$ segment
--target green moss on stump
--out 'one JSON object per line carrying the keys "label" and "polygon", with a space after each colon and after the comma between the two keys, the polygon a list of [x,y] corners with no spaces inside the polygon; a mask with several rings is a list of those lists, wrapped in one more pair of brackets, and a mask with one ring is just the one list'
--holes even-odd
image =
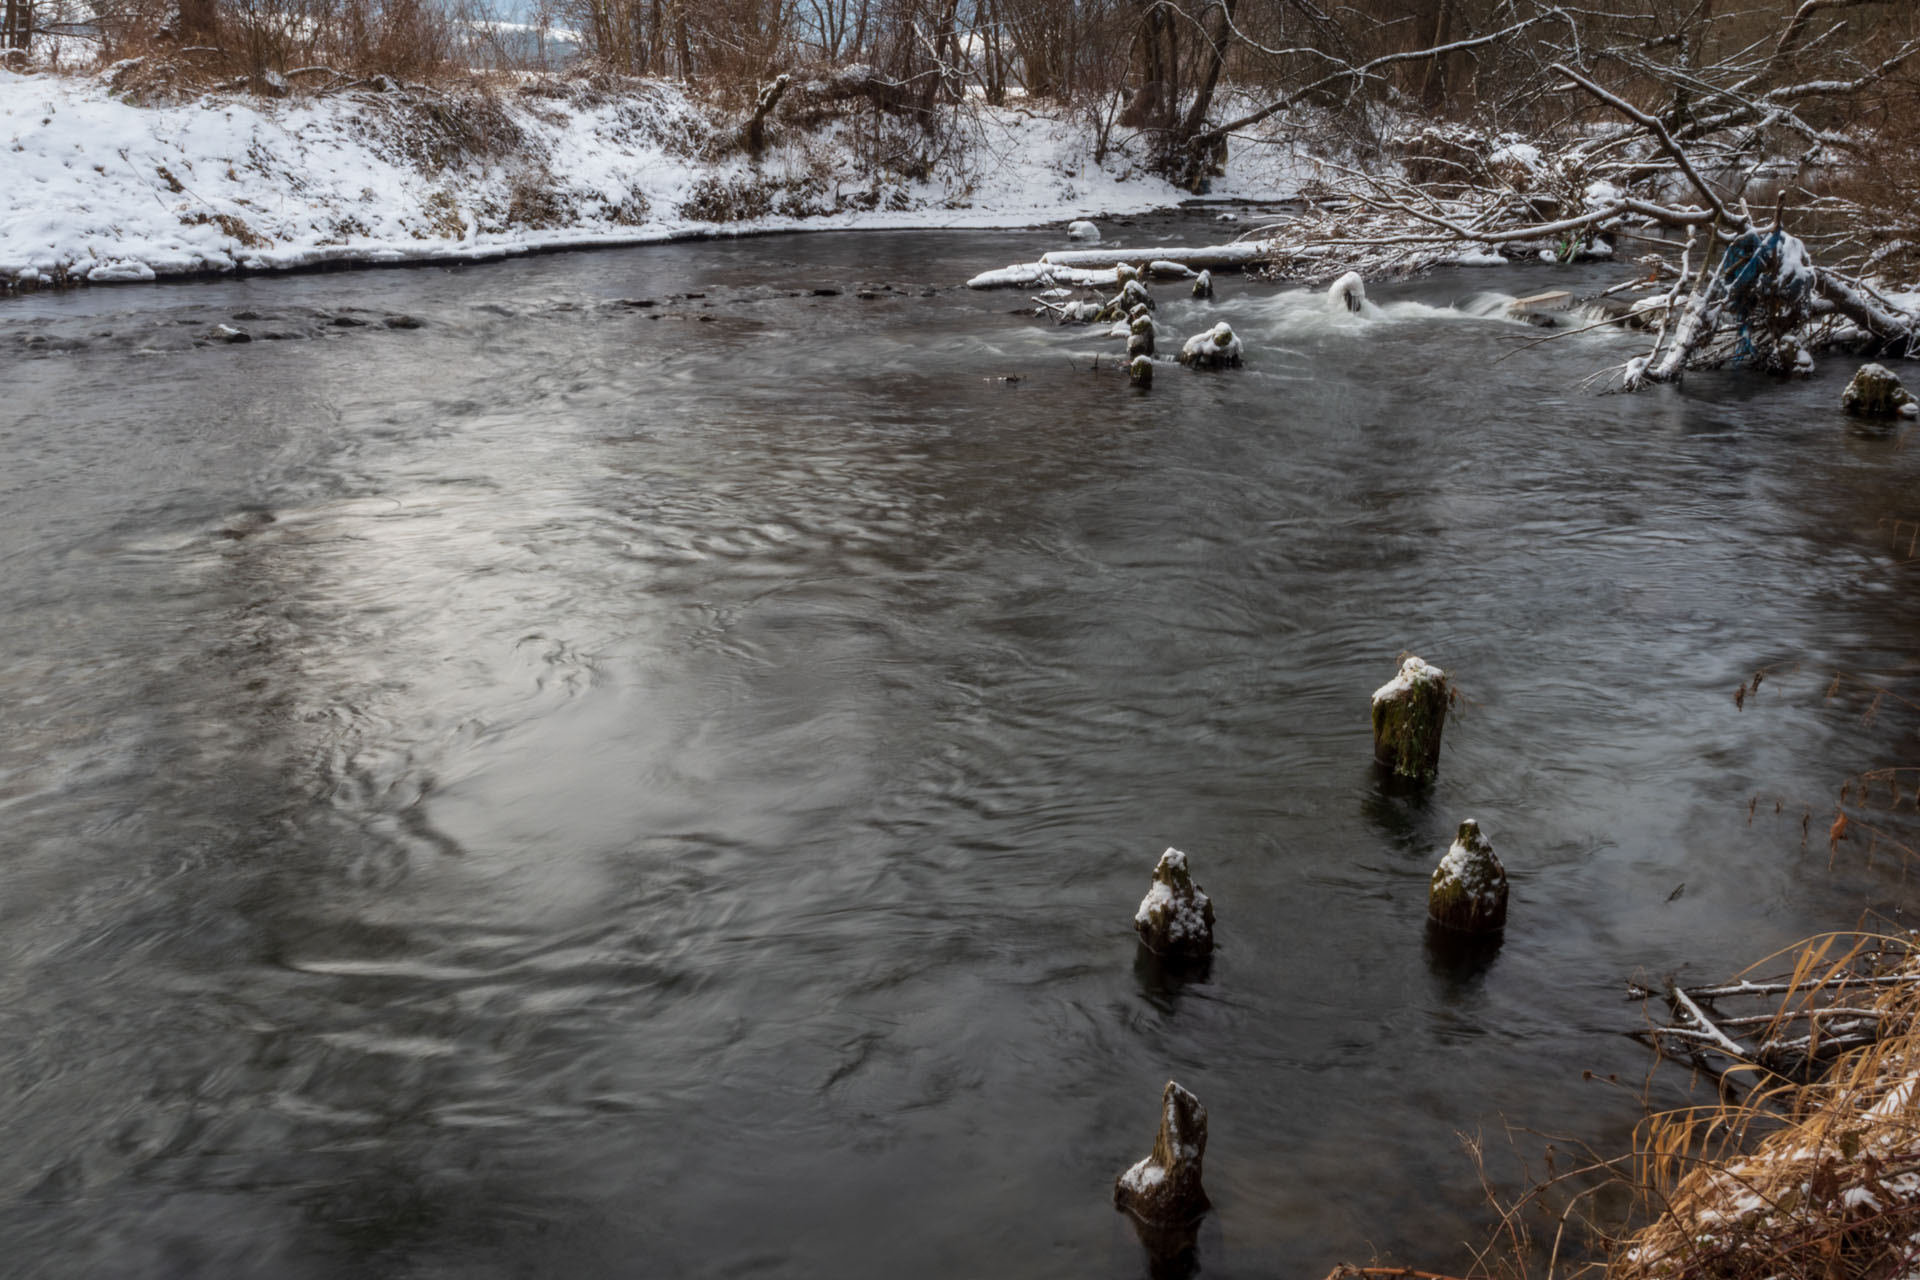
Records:
{"label": "green moss on stump", "polygon": [[1451,696],[1451,683],[1446,673],[1417,657],[1405,657],[1394,680],[1376,690],[1371,703],[1375,761],[1399,775],[1427,783],[1437,776],[1443,729]]}

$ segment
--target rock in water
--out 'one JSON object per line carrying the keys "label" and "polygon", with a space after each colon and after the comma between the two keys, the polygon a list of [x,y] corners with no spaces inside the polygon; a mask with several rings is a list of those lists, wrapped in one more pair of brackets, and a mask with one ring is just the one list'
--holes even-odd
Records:
{"label": "rock in water", "polygon": [[1399,775],[1425,782],[1436,776],[1446,713],[1451,699],[1451,683],[1445,672],[1415,656],[1405,657],[1395,678],[1372,694],[1372,719],[1376,761]]}
{"label": "rock in water", "polygon": [[1914,396],[1904,389],[1898,376],[1878,363],[1869,363],[1861,368],[1843,392],[1841,404],[1844,410],[1851,414],[1870,417],[1915,416],[1920,413],[1920,403],[1916,403]]}
{"label": "rock in water", "polygon": [[1202,270],[1194,280],[1191,289],[1192,298],[1200,299],[1211,299],[1213,295],[1213,284],[1210,271]]}
{"label": "rock in water", "polygon": [[1153,355],[1155,350],[1155,333],[1151,319],[1141,315],[1131,322],[1126,353],[1130,358]]}
{"label": "rock in water", "polygon": [[1437,925],[1467,933],[1494,933],[1504,928],[1510,887],[1504,867],[1472,818],[1461,822],[1456,838],[1431,876],[1429,898],[1429,918]]}
{"label": "rock in water", "polygon": [[1183,346],[1178,357],[1180,362],[1196,368],[1214,369],[1239,366],[1242,362],[1242,345],[1227,323],[1221,322],[1205,333],[1193,336]]}
{"label": "rock in water", "polygon": [[1101,233],[1097,226],[1089,221],[1077,220],[1069,223],[1067,230],[1069,239],[1097,243],[1102,239]]}
{"label": "rock in water", "polygon": [[1348,272],[1333,282],[1327,293],[1329,304],[1336,308],[1355,313],[1361,312],[1367,299],[1362,277],[1356,272]]}
{"label": "rock in water", "polygon": [[1140,355],[1133,358],[1127,366],[1130,378],[1134,385],[1144,388],[1152,386],[1153,376],[1153,362],[1148,356]]}
{"label": "rock in water", "polygon": [[1151,1155],[1124,1171],[1116,1180],[1115,1204],[1152,1226],[1177,1226],[1196,1220],[1211,1206],[1201,1182],[1202,1163],[1207,1137],[1206,1109],[1192,1093],[1170,1080],[1163,1091],[1160,1128]]}
{"label": "rock in water", "polygon": [[1134,923],[1144,945],[1160,956],[1195,958],[1205,957],[1212,952],[1214,915],[1209,897],[1193,882],[1184,852],[1170,846],[1161,856],[1153,874],[1153,885],[1135,913]]}

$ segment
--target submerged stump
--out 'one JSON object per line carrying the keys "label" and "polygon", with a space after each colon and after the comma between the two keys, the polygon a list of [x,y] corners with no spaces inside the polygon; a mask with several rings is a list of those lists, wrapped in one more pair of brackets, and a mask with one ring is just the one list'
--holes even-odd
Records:
{"label": "submerged stump", "polygon": [[1192,879],[1185,853],[1171,846],[1163,852],[1155,868],[1152,886],[1135,913],[1134,924],[1144,945],[1160,956],[1199,959],[1209,955],[1213,948],[1214,912],[1209,898]]}
{"label": "submerged stump", "polygon": [[1129,357],[1150,356],[1155,352],[1155,331],[1151,319],[1143,315],[1133,320],[1130,324],[1127,351]]}
{"label": "submerged stump", "polygon": [[1850,414],[1871,417],[1915,416],[1920,413],[1920,404],[1903,386],[1898,376],[1878,363],[1869,363],[1860,369],[1843,392],[1841,403],[1844,410]]}
{"label": "submerged stump", "polygon": [[1193,281],[1191,288],[1191,297],[1198,299],[1211,299],[1214,295],[1212,278],[1209,270],[1202,270]]}
{"label": "submerged stump", "polygon": [[1135,386],[1143,388],[1151,387],[1153,379],[1153,361],[1147,355],[1136,355],[1127,365],[1130,380]]}
{"label": "submerged stump", "polygon": [[1207,1116],[1205,1108],[1191,1092],[1170,1080],[1163,1091],[1160,1126],[1152,1153],[1122,1173],[1115,1182],[1115,1203],[1142,1222],[1154,1227],[1170,1227],[1188,1224],[1202,1215],[1211,1206],[1201,1183],[1202,1159],[1207,1138]]}
{"label": "submerged stump", "polygon": [[1372,719],[1375,761],[1398,775],[1425,782],[1437,775],[1444,723],[1451,698],[1451,682],[1444,671],[1411,654],[1404,659],[1395,678],[1372,694]]}
{"label": "submerged stump", "polygon": [[1195,335],[1187,340],[1178,355],[1179,362],[1194,368],[1218,369],[1241,366],[1242,360],[1242,344],[1227,323],[1220,322],[1207,332]]}
{"label": "submerged stump", "polygon": [[1497,933],[1505,926],[1509,889],[1505,869],[1473,818],[1461,822],[1455,840],[1430,877],[1429,919],[1443,928],[1471,934]]}

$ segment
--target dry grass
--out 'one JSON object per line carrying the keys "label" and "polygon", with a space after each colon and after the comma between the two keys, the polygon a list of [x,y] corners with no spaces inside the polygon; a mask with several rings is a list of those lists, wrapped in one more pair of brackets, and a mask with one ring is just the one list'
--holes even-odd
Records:
{"label": "dry grass", "polygon": [[1636,1181],[1660,1215],[1618,1249],[1605,1274],[1617,1280],[1762,1280],[1772,1277],[1819,1277],[1825,1280],[1887,1280],[1908,1274],[1920,1260],[1920,1012],[1920,955],[1911,936],[1833,935],[1809,942],[1797,955],[1789,992],[1760,1036],[1767,1038],[1799,1019],[1811,1025],[1809,1060],[1817,1059],[1821,1023],[1864,1015],[1880,1029],[1871,1043],[1841,1051],[1809,1082],[1794,1081],[1756,1066],[1737,1067],[1725,1074],[1752,1082],[1744,1095],[1710,1106],[1665,1113],[1648,1120],[1638,1144]]}

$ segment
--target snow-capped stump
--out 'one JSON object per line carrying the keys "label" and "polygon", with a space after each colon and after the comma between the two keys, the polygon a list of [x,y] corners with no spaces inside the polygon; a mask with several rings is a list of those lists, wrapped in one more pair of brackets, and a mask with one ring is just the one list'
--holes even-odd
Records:
{"label": "snow-capped stump", "polygon": [[1327,291],[1328,303],[1335,308],[1353,313],[1361,312],[1367,299],[1363,278],[1356,272],[1351,271],[1336,279]]}
{"label": "snow-capped stump", "polygon": [[1195,368],[1215,369],[1239,366],[1242,362],[1242,345],[1227,323],[1221,322],[1206,332],[1187,339],[1178,356],[1180,362]]}
{"label": "snow-capped stump", "polygon": [[1860,369],[1843,392],[1841,403],[1844,410],[1850,414],[1872,417],[1913,416],[1920,415],[1920,403],[1902,385],[1899,377],[1878,363],[1869,363]]}
{"label": "snow-capped stump", "polygon": [[1096,243],[1102,239],[1101,233],[1097,225],[1089,221],[1077,220],[1069,223],[1067,230],[1068,239]]}
{"label": "snow-capped stump", "polygon": [[1502,929],[1506,919],[1509,891],[1505,869],[1473,818],[1461,822],[1455,840],[1432,874],[1429,895],[1429,917],[1436,925],[1466,933],[1493,933]]}
{"label": "snow-capped stump", "polygon": [[1197,299],[1211,299],[1213,295],[1213,283],[1210,271],[1202,270],[1194,279],[1191,288],[1191,296]]}
{"label": "snow-capped stump", "polygon": [[1372,694],[1372,718],[1375,760],[1398,775],[1429,782],[1437,773],[1443,730],[1452,691],[1447,673],[1411,654],[1402,660],[1397,676]]}
{"label": "snow-capped stump", "polygon": [[1206,1109],[1192,1093],[1170,1080],[1163,1091],[1160,1125],[1152,1154],[1121,1173],[1115,1184],[1115,1205],[1151,1226],[1178,1226],[1199,1218],[1211,1206],[1201,1182],[1202,1163],[1207,1137]]}
{"label": "snow-capped stump", "polygon": [[1143,283],[1136,277],[1126,281],[1120,295],[1123,307],[1128,310],[1138,306],[1144,306],[1150,310],[1154,308],[1156,304]]}
{"label": "snow-capped stump", "polygon": [[1130,324],[1127,346],[1127,353],[1130,358],[1153,355],[1155,350],[1155,333],[1152,320],[1144,314],[1133,319]]}
{"label": "snow-capped stump", "polygon": [[1146,388],[1152,386],[1153,376],[1153,363],[1150,357],[1143,355],[1132,357],[1128,364],[1128,371],[1131,382],[1137,387]]}
{"label": "snow-capped stump", "polygon": [[1212,952],[1214,915],[1210,899],[1192,880],[1185,853],[1171,846],[1163,852],[1154,870],[1152,886],[1135,913],[1134,924],[1143,944],[1159,956],[1201,959]]}

